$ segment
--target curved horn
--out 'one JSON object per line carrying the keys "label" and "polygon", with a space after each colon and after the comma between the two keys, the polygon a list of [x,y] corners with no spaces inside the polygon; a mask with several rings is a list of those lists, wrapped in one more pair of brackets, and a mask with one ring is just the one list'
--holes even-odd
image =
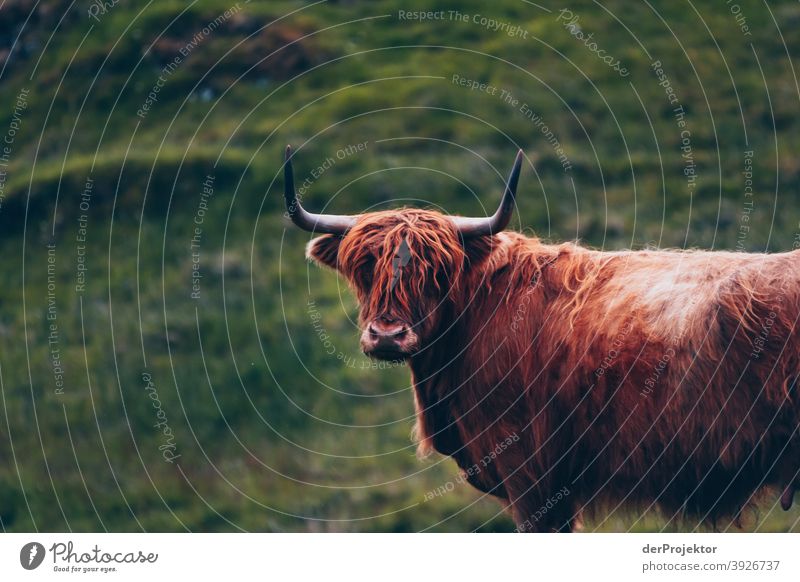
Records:
{"label": "curved horn", "polygon": [[293,223],[302,229],[317,233],[343,235],[356,223],[356,218],[352,216],[340,215],[326,215],[309,213],[302,207],[295,191],[293,171],[291,160],[292,153],[291,146],[287,146],[285,157],[284,174],[285,190],[284,194],[287,212]]}
{"label": "curved horn", "polygon": [[516,191],[523,157],[523,151],[519,150],[507,182],[501,202],[496,212],[490,217],[482,217],[476,218],[455,216],[451,218],[462,237],[467,238],[490,235],[501,232],[511,220],[515,204]]}

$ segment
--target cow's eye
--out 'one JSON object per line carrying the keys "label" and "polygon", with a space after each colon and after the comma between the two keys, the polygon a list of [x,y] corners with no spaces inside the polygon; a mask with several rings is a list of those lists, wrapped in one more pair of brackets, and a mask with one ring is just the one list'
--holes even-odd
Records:
{"label": "cow's eye", "polygon": [[359,277],[365,289],[371,287],[374,276],[376,261],[374,257],[371,256],[365,260],[359,269]]}

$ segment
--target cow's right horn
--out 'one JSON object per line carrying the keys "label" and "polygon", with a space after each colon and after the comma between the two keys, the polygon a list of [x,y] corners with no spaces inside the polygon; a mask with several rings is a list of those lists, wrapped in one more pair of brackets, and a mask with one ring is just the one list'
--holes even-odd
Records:
{"label": "cow's right horn", "polygon": [[285,157],[284,174],[285,190],[284,194],[288,214],[294,224],[305,230],[317,233],[343,235],[356,224],[356,218],[352,216],[340,215],[312,214],[308,212],[302,207],[295,191],[293,171],[291,160],[292,154],[291,146],[287,146]]}
{"label": "cow's right horn", "polygon": [[452,219],[460,234],[465,238],[491,235],[501,232],[511,220],[515,206],[515,197],[523,156],[523,151],[519,150],[505,187],[504,193],[497,211],[490,217],[464,217],[454,216]]}

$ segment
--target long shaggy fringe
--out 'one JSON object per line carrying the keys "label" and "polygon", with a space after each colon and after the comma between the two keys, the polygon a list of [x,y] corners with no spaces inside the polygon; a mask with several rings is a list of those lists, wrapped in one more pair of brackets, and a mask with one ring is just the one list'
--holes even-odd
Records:
{"label": "long shaggy fringe", "polygon": [[[344,238],[339,248],[339,260],[343,274],[350,280],[356,282],[356,289],[362,296],[361,306],[363,314],[417,313],[421,298],[458,292],[458,285],[465,262],[465,253],[456,236],[451,222],[442,215],[415,209],[407,209],[401,212],[391,211],[373,213],[365,216],[349,236]],[[411,254],[409,269],[395,280],[396,258],[403,241]]]}

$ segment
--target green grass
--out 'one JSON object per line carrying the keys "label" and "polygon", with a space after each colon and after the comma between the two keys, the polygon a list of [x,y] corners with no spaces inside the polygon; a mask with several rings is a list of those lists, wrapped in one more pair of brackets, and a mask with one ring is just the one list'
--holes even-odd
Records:
{"label": "green grass", "polygon": [[[207,39],[170,76],[144,120],[136,115],[172,54],[231,4],[210,0],[186,8],[184,2],[158,2],[145,9],[120,2],[96,24],[78,9],[66,17],[33,67],[59,18],[45,15],[23,30],[23,41],[36,50],[9,63],[0,82],[0,103],[11,104],[21,87],[31,90],[21,129],[14,142],[0,215],[0,379],[0,523],[4,530],[107,530],[410,531],[511,530],[511,521],[465,485],[426,503],[423,494],[455,478],[455,464],[444,458],[417,460],[410,438],[413,409],[406,368],[370,370],[357,345],[354,301],[336,276],[309,266],[302,257],[308,234],[287,228],[282,216],[280,162],[286,142],[299,146],[295,166],[299,181],[346,144],[368,141],[366,152],[340,160],[311,186],[304,200],[311,208],[343,213],[424,199],[453,213],[477,214],[498,200],[502,176],[519,146],[533,157],[537,175],[526,168],[520,198],[521,226],[551,240],[579,239],[603,248],[658,245],[735,248],[742,204],[744,150],[754,150],[755,206],[744,248],[775,251],[790,248],[797,228],[798,138],[796,80],[770,17],[758,2],[740,1],[754,34],[747,40],[720,7],[698,8],[711,34],[688,5],[660,2],[655,5],[681,44],[646,4],[603,3],[635,33],[650,55],[599,5],[583,0],[570,7],[609,53],[627,63],[631,76],[623,81],[557,23],[554,15],[520,2],[447,2],[440,6],[520,24],[531,37],[517,40],[470,23],[397,22],[397,11],[426,9],[425,2],[253,3]],[[649,63],[661,60],[687,113],[699,182],[690,197],[682,170],[679,128]],[[505,88],[540,114],[564,148],[573,169],[566,173],[549,143],[517,107],[451,83],[454,74]],[[55,290],[59,344],[66,382],[64,394],[55,394],[48,343],[46,243],[56,244]],[[203,179],[215,175],[214,194],[201,229],[201,299],[191,300],[191,242]],[[84,293],[75,292],[80,194],[89,175],[95,183],[88,215],[87,282]],[[141,378],[150,372],[181,456],[179,467],[162,460],[155,411]],[[798,54],[800,7],[781,1],[772,6],[791,56]],[[763,510],[749,529],[796,530],[797,514]],[[626,530],[633,519],[617,515],[589,522],[587,529]],[[336,355],[321,340],[308,311],[313,299]],[[634,529],[659,530],[664,519],[650,514]],[[0,135],[9,124],[9,106],[0,113]],[[441,172],[408,169],[371,174],[380,170],[426,166]],[[260,62],[279,47],[304,35],[310,35]],[[298,13],[258,30],[293,9]]]}

